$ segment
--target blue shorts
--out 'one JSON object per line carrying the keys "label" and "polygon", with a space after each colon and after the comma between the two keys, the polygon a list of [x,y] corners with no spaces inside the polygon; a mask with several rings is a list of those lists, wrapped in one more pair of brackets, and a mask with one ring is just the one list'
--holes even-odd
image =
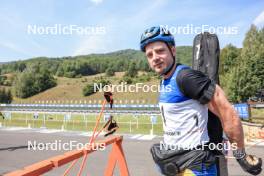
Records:
{"label": "blue shorts", "polygon": [[216,164],[215,164],[211,165],[212,166],[206,168],[203,164],[202,167],[202,169],[196,170],[194,169],[190,170],[192,169],[187,169],[182,173],[181,173],[176,176],[217,176],[217,169]]}

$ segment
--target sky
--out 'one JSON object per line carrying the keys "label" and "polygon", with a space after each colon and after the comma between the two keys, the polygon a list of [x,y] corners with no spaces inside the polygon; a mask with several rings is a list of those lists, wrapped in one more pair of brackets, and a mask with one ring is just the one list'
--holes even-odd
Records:
{"label": "sky", "polygon": [[192,0],[135,0],[131,1],[117,0],[37,0],[1,0],[0,11],[0,21],[1,25],[0,32],[0,62],[6,62],[44,56],[49,57],[57,57],[82,55],[94,53],[105,53],[125,49],[139,49],[139,41],[141,33],[148,27],[161,25],[169,29],[174,35],[177,46],[192,45],[194,36],[201,32],[202,28],[218,34],[221,48],[230,43],[238,47],[242,47],[244,38],[246,33],[249,29],[251,24],[254,24],[260,28],[264,26],[264,0],[235,0],[231,1],[227,0],[202,0],[198,1]]}

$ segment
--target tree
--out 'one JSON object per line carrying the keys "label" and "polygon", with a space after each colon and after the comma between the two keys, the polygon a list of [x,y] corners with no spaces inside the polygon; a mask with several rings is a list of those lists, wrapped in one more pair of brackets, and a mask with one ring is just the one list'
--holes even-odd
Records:
{"label": "tree", "polygon": [[56,73],[56,76],[60,77],[64,76],[64,71],[62,66],[59,66]]}
{"label": "tree", "polygon": [[22,73],[18,74],[15,80],[15,94],[16,96],[21,98],[25,98],[29,97],[46,90],[55,86],[56,86],[56,81],[49,71],[45,68],[40,68],[39,65],[32,65],[31,67],[23,71]]}
{"label": "tree", "polygon": [[34,84],[34,88],[36,92],[41,92],[50,88],[56,86],[56,82],[54,78],[49,72],[48,70],[42,70],[41,72],[37,73],[36,73],[34,78],[35,80]]}
{"label": "tree", "polygon": [[5,99],[5,89],[0,89],[0,102],[3,103],[4,103]]}
{"label": "tree", "polygon": [[94,84],[89,84],[84,87],[82,93],[83,91],[83,96],[88,96],[94,93],[95,93],[94,88]]}
{"label": "tree", "polygon": [[112,67],[108,67],[110,68],[106,69],[106,73],[105,71],[106,76],[114,76],[115,74],[114,69]]}
{"label": "tree", "polygon": [[4,88],[2,89],[0,89],[0,103],[4,103],[9,104],[12,102],[12,96],[10,88],[7,92]]}
{"label": "tree", "polygon": [[132,77],[132,78],[136,76],[137,76],[136,62],[135,64],[135,62],[131,62],[129,66],[128,70],[125,74],[125,76]]}
{"label": "tree", "polygon": [[0,85],[5,85],[5,81],[7,80],[7,77],[5,76],[0,75]]}
{"label": "tree", "polygon": [[11,104],[10,103],[12,102],[13,98],[10,88],[7,92],[7,103]]}
{"label": "tree", "polygon": [[240,54],[240,49],[237,48],[231,44],[226,45],[221,51],[220,60],[220,74],[224,74],[228,72],[232,67],[236,66],[236,63],[240,61],[237,59]]}
{"label": "tree", "polygon": [[139,70],[148,72],[152,70],[151,69],[146,58],[142,58],[144,59],[139,60],[139,62],[137,62],[137,69]]}
{"label": "tree", "polygon": [[26,98],[31,96],[37,93],[35,91],[33,88],[34,86],[34,80],[33,75],[27,72],[22,72],[22,73],[17,75],[17,77],[15,81],[15,95],[18,97],[22,98]]}
{"label": "tree", "polygon": [[18,64],[18,69],[21,73],[22,72],[26,69],[26,64],[23,62],[22,62]]}
{"label": "tree", "polygon": [[263,45],[264,40],[264,36],[263,27],[260,31],[253,24],[250,29],[247,33],[243,43],[243,47],[241,51],[241,56],[238,58],[239,62],[237,62],[236,68],[233,69],[233,73],[234,74],[230,75],[231,83],[229,87],[231,95],[231,99],[234,101],[246,101],[249,97],[254,96],[256,92],[260,89],[264,87],[264,43]]}

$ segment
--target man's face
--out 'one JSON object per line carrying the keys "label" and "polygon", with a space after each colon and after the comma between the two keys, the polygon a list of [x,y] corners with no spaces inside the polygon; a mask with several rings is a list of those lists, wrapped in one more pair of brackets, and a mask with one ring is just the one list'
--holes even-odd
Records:
{"label": "man's face", "polygon": [[[163,42],[158,41],[148,44],[145,48],[145,52],[150,66],[156,73],[160,74],[164,73],[165,70],[171,66],[172,63],[173,65],[173,58],[169,49],[167,45]],[[173,56],[175,56],[175,51],[176,53],[175,47],[170,48],[172,49]]]}

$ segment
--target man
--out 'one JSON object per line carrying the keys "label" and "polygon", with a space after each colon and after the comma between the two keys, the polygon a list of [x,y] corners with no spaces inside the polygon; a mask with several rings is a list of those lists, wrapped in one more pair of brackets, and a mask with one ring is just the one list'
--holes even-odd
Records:
{"label": "man", "polygon": [[236,149],[233,153],[239,163],[244,170],[254,175],[260,174],[261,170],[262,161],[254,156],[245,154],[243,131],[241,122],[235,110],[228,101],[222,89],[200,71],[195,71],[184,65],[176,64],[176,51],[174,39],[168,30],[161,27],[151,27],[142,34],[140,44],[141,49],[146,55],[149,65],[154,71],[162,76],[160,97],[159,98],[159,103],[163,120],[164,136],[164,143],[165,149],[157,145],[153,145],[151,152],[154,160],[163,174],[168,175],[184,174],[189,175],[217,175],[215,163],[215,157],[212,151],[209,150],[207,145],[209,141],[207,128],[208,112],[208,108],[220,118],[224,131],[232,144],[236,144]]}

